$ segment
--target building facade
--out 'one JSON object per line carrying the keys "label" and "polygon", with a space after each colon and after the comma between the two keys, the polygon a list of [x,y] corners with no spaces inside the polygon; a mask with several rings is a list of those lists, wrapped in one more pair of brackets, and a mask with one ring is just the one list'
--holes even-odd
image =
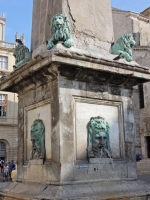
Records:
{"label": "building facade", "polygon": [[[4,159],[6,161],[14,160],[17,161],[17,151],[18,135],[17,131],[18,111],[18,99],[17,94],[12,93],[8,92],[0,92],[0,158]],[[15,45],[14,43],[7,42],[4,40],[5,32],[5,22],[6,20],[4,16],[0,17],[0,75],[2,80],[3,76],[7,76],[12,72],[13,68],[12,66],[15,64],[15,59],[13,55],[13,53]]]}
{"label": "building facade", "polygon": [[[135,61],[139,64],[143,66],[146,66],[150,68],[150,7],[145,10],[139,14],[140,13],[136,13],[129,11],[124,11],[119,9],[113,8],[112,9],[113,22],[114,32],[114,37],[115,43],[119,37],[123,34],[130,33],[132,34],[136,42],[136,46],[133,50],[133,60]],[[149,159],[150,157],[150,82],[149,82],[134,88],[134,112],[135,120],[136,140],[136,152],[142,154],[142,155],[145,159]]]}

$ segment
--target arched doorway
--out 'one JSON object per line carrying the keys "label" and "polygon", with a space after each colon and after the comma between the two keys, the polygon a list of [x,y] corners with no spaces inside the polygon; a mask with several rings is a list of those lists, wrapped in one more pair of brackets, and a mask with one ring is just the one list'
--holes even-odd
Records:
{"label": "arched doorway", "polygon": [[6,144],[4,142],[0,141],[0,158],[3,160],[7,159],[6,158]]}

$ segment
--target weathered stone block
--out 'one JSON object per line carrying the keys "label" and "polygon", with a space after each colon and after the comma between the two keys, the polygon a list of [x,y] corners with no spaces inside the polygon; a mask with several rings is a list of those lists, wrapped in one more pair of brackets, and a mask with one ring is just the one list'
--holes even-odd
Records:
{"label": "weathered stone block", "polygon": [[43,159],[40,159],[36,160],[30,160],[29,163],[31,165],[43,165]]}
{"label": "weathered stone block", "polygon": [[[55,1],[57,0],[45,1],[39,2],[35,0],[34,5],[33,23],[32,32],[32,46],[31,48],[33,52],[37,48],[44,43],[42,42],[51,39],[50,25],[51,23],[51,18],[56,14],[61,13],[68,17],[71,27],[71,32],[73,36],[74,42],[74,46],[84,49],[91,49],[91,51],[103,52],[109,52],[111,44],[113,40],[113,32],[112,19],[110,7],[110,0],[103,1],[99,3],[95,0],[87,1],[89,0],[78,1],[63,0]],[[36,34],[38,26],[34,25],[38,23],[39,27],[43,27],[40,32],[39,35]],[[41,34],[44,32],[43,41],[40,40]],[[39,13],[43,13],[40,17],[36,18],[37,14],[39,17]],[[88,23],[84,22],[88,19]],[[80,9],[76,9],[77,6]],[[40,11],[38,10],[40,6]],[[84,6],[84,10],[82,9]]]}

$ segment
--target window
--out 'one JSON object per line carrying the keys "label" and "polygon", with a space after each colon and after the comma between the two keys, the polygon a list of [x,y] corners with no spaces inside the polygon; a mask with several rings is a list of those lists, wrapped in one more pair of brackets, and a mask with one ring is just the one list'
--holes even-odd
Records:
{"label": "window", "polygon": [[139,93],[140,105],[140,109],[144,108],[145,107],[144,104],[144,96],[143,85],[141,83],[139,86]]}
{"label": "window", "polygon": [[1,150],[5,150],[5,143],[1,142]]}
{"label": "window", "polygon": [[0,94],[0,117],[6,117],[7,105],[7,95],[3,94]]}
{"label": "window", "polygon": [[4,142],[0,142],[0,158],[3,159],[5,158],[6,150],[6,144]]}
{"label": "window", "polygon": [[0,69],[7,70],[8,68],[8,57],[2,56],[0,56]]}

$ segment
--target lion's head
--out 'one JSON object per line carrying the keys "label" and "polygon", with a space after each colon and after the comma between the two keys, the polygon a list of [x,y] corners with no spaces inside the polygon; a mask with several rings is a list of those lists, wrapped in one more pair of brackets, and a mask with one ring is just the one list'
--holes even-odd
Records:
{"label": "lion's head", "polygon": [[97,117],[93,118],[93,117],[90,119],[89,126],[91,130],[91,134],[95,137],[102,137],[100,136],[104,137],[107,137],[109,130],[109,126],[107,122],[106,122],[104,118],[100,117]]}
{"label": "lion's head", "polygon": [[45,129],[44,125],[42,121],[43,120],[37,119],[33,122],[33,123],[31,127],[31,141],[35,140],[36,141],[40,140],[44,133]]}
{"label": "lion's head", "polygon": [[32,148],[32,152],[31,159],[43,159],[45,155],[45,128],[42,120],[38,119],[36,119],[33,123],[31,127],[31,134]]}
{"label": "lion's head", "polygon": [[90,139],[91,137],[91,143],[94,144],[94,143],[98,145],[100,148],[104,148],[109,149],[109,127],[108,122],[105,121],[105,119],[99,116],[97,117],[91,118],[89,123],[88,124],[88,131],[91,136]]}
{"label": "lion's head", "polygon": [[57,15],[54,15],[51,21],[51,33],[54,41],[60,41],[60,40],[64,41],[70,38],[70,30],[69,23],[67,17],[63,16],[65,15],[59,14],[55,14]]}
{"label": "lion's head", "polygon": [[61,14],[57,14],[53,16],[52,20],[52,24],[56,29],[60,29],[63,25],[64,27],[65,20],[66,20],[64,16]]}
{"label": "lion's head", "polygon": [[108,124],[103,117],[97,116],[99,117],[92,117],[89,122],[87,127],[88,129],[88,155],[90,158],[95,157],[101,157],[103,155],[105,157],[110,157],[111,155],[111,151],[109,137],[109,129],[110,129]]}
{"label": "lion's head", "polygon": [[[125,48],[133,48],[134,47],[136,43],[132,35],[130,34],[123,34],[120,38],[124,43]],[[119,40],[118,39],[118,41],[119,41]]]}
{"label": "lion's head", "polygon": [[15,63],[16,61],[16,64],[24,59],[25,59],[27,53],[29,53],[29,49],[20,41],[22,40],[16,39],[19,41],[16,41],[17,43],[16,47],[15,47],[13,55],[16,59]]}

